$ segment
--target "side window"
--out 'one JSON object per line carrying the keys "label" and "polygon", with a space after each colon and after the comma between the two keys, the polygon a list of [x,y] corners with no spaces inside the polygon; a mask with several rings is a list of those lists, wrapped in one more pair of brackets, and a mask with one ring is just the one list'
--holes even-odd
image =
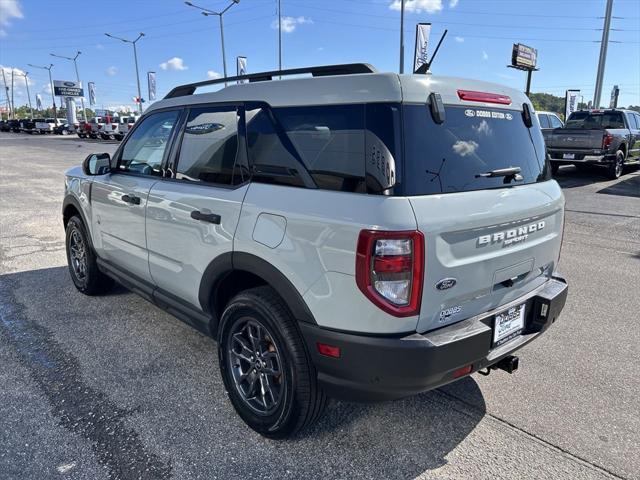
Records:
{"label": "side window", "polygon": [[549,117],[548,115],[544,114],[538,114],[538,116],[541,128],[545,129],[550,128]]}
{"label": "side window", "polygon": [[235,107],[203,107],[191,109],[189,115],[182,139],[176,173],[176,178],[186,180],[231,185],[233,181],[233,175],[238,149],[238,114]]}
{"label": "side window", "polygon": [[365,154],[364,105],[340,105],[336,106],[288,107],[274,109],[274,114],[302,160],[306,168],[319,188],[324,189],[351,192],[365,192]]}
{"label": "side window", "polygon": [[304,187],[305,184],[300,171],[302,167],[285,135],[279,132],[269,109],[265,107],[254,108],[248,107],[245,114],[246,130],[248,151],[252,167],[252,180],[257,182],[291,186]]}
{"label": "side window", "polygon": [[551,128],[558,128],[562,127],[562,123],[558,117],[554,115],[549,115],[549,117]]}
{"label": "side window", "polygon": [[639,129],[640,129],[640,114],[635,113],[634,116],[636,123],[636,128]]}
{"label": "side window", "polygon": [[117,170],[147,175],[161,175],[161,167],[166,148],[179,114],[179,110],[174,110],[151,114],[146,118],[142,122],[128,138],[122,150],[117,166]]}

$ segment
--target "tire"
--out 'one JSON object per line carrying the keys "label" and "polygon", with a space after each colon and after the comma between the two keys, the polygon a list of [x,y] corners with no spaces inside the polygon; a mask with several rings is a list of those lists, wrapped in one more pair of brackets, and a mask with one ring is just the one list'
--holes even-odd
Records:
{"label": "tire", "polygon": [[90,243],[89,242],[84,224],[80,217],[76,216],[72,216],[67,223],[65,245],[69,270],[73,283],[79,291],[87,295],[94,295],[107,292],[113,287],[113,280],[109,277],[99,271],[96,261],[96,256]]}
{"label": "tire", "polygon": [[614,162],[608,168],[608,177],[611,179],[618,179],[622,175],[624,168],[624,160],[625,162],[624,154],[620,149],[616,153],[616,158]]}
{"label": "tire", "polygon": [[[326,396],[317,384],[316,373],[296,323],[282,299],[269,287],[257,287],[240,293],[230,301],[223,314],[218,331],[218,351],[220,370],[229,398],[236,411],[249,427],[267,438],[280,439],[292,436],[316,421],[326,406]],[[262,388],[266,383],[268,390]]]}
{"label": "tire", "polygon": [[551,167],[551,171],[553,176],[555,176],[558,174],[559,170],[559,164],[555,162],[552,162],[550,163]]}

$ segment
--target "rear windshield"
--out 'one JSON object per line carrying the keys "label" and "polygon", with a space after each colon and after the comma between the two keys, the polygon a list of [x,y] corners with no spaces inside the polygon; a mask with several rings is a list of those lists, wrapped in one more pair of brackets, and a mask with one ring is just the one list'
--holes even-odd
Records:
{"label": "rear windshield", "polygon": [[625,128],[623,116],[622,112],[574,112],[569,117],[565,125],[566,128],[597,129],[614,129]]}
{"label": "rear windshield", "polygon": [[[427,105],[405,105],[403,109],[405,155],[403,180],[400,189],[404,195],[420,195],[469,191],[533,183],[547,179],[544,143],[536,115],[532,115],[533,127],[527,129],[520,112],[512,110],[447,106],[445,121],[441,124],[435,124]],[[511,180],[505,184],[505,177],[478,176],[494,170],[519,166],[522,180]]]}

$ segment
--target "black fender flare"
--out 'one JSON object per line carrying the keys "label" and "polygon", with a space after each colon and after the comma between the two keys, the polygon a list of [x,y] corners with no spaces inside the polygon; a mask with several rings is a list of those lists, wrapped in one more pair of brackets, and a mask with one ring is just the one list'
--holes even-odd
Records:
{"label": "black fender flare", "polygon": [[211,295],[225,278],[229,274],[235,271],[245,271],[261,278],[278,293],[285,302],[293,315],[298,321],[318,325],[301,295],[295,287],[283,273],[271,264],[258,256],[243,252],[228,252],[219,256],[210,263],[205,270],[200,285],[198,294],[199,302],[203,311],[210,314],[215,313]]}
{"label": "black fender flare", "polygon": [[77,199],[73,194],[67,194],[64,198],[62,206],[63,226],[66,230],[66,224],[64,224],[64,213],[68,206],[73,206],[78,212],[87,230],[88,235],[90,243],[92,243],[92,241],[89,229],[90,229],[90,225],[87,221],[80,203]]}

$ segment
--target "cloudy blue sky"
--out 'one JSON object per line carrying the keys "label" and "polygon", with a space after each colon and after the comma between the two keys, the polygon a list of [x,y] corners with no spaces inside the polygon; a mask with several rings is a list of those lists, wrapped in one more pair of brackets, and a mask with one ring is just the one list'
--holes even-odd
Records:
{"label": "cloudy blue sky", "polygon": [[[26,64],[46,65],[53,63],[54,79],[75,79],[72,62],[50,57],[50,53],[72,56],[76,50],[83,51],[78,60],[81,80],[96,82],[99,106],[131,105],[136,92],[132,50],[130,46],[104,36],[105,32],[133,39],[141,31],[147,35],[138,43],[143,97],[147,97],[145,75],[148,70],[156,71],[159,97],[178,84],[201,80],[222,73],[218,17],[205,17],[179,0],[129,0],[125,2],[90,0],[0,0],[0,63],[7,73],[14,67],[16,104],[27,103],[23,77],[18,76],[20,71],[29,70],[32,93],[48,94],[47,71],[30,68]],[[508,68],[512,43],[521,42],[537,48],[540,72],[534,73],[532,91],[562,95],[567,88],[580,88],[588,101],[593,95],[605,0],[406,0],[406,65],[412,65],[415,23],[433,22],[432,43],[447,28],[449,33],[432,69],[434,73],[484,79],[524,89],[524,73]],[[360,61],[372,63],[381,71],[398,71],[399,0],[282,0],[283,28],[283,66],[288,67]],[[235,73],[235,56],[247,55],[249,72],[277,68],[277,0],[241,0],[225,16],[225,36],[229,74]],[[613,84],[620,85],[620,105],[640,104],[640,0],[614,0],[614,17],[602,98],[608,98]],[[218,0],[192,0],[197,4],[216,10],[224,7],[230,2]]]}

